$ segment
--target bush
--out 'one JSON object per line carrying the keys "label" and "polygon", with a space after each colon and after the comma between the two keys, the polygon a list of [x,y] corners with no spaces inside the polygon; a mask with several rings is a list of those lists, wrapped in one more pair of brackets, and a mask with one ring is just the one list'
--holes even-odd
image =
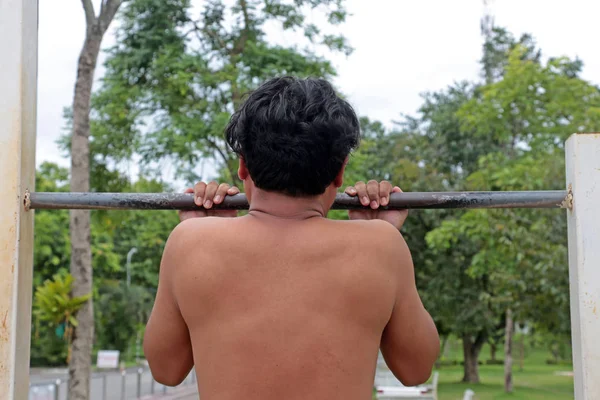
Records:
{"label": "bush", "polygon": [[132,285],[128,287],[122,282],[106,283],[99,291],[95,309],[96,337],[95,347],[107,350],[120,350],[122,359],[128,358],[128,349],[134,349],[139,330],[143,328],[152,308],[154,298],[152,294],[144,288]]}
{"label": "bush", "polygon": [[68,348],[68,343],[62,338],[62,334],[56,332],[56,328],[44,323],[36,327],[36,324],[32,324],[31,350],[30,355],[30,367],[54,367],[65,366],[67,362]]}

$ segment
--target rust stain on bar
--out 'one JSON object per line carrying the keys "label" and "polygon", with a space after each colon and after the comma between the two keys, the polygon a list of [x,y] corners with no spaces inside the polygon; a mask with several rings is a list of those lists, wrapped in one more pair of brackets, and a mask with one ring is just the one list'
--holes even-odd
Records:
{"label": "rust stain on bar", "polygon": [[[449,209],[486,208],[568,208],[570,203],[568,191],[522,191],[520,192],[412,192],[396,193],[391,195],[389,205],[381,209],[438,209],[445,208]],[[29,194],[25,201],[25,208],[36,209],[95,209],[134,210],[194,210],[202,208],[195,205],[192,194],[170,193],[97,193],[35,192]],[[234,196],[227,196],[224,203],[214,208],[244,210],[249,208],[245,194],[239,194]],[[332,209],[357,209],[364,208],[356,198],[343,194],[338,194],[334,203]]]}

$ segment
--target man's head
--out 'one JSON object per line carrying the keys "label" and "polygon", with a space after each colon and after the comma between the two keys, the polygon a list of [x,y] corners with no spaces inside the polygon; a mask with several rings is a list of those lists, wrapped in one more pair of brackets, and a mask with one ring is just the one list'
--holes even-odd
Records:
{"label": "man's head", "polygon": [[342,184],[341,178],[348,155],[358,145],[360,138],[359,122],[353,109],[347,102],[337,96],[332,86],[324,79],[299,79],[291,77],[283,77],[267,81],[250,95],[232,117],[226,129],[226,138],[229,145],[240,157],[240,178],[246,180],[249,176],[256,187],[263,190],[281,193],[292,196],[314,196],[322,194],[332,185],[338,187]]}

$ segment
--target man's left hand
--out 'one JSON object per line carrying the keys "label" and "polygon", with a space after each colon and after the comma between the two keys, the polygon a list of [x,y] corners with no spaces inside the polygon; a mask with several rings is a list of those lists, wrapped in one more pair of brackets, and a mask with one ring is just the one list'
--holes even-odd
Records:
{"label": "man's left hand", "polygon": [[211,216],[222,217],[237,217],[237,210],[218,210],[212,209],[213,205],[221,204],[227,195],[231,196],[240,193],[240,191],[237,187],[224,183],[219,184],[212,180],[209,184],[202,182],[197,183],[193,189],[191,188],[186,189],[185,193],[194,193],[194,201],[196,205],[204,207],[204,209],[189,211],[179,211],[180,222],[191,218],[198,218]]}

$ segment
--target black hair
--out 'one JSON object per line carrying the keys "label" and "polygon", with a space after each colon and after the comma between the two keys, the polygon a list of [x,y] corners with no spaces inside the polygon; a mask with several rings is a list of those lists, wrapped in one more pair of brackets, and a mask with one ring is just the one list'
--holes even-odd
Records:
{"label": "black hair", "polygon": [[337,96],[331,84],[323,79],[312,78],[302,79],[291,77],[282,77],[269,80],[251,93],[245,101],[233,115],[225,131],[227,142],[234,152],[244,159],[252,179],[257,187],[267,191],[281,192],[293,196],[309,196],[322,194],[340,171],[347,156],[358,146],[360,139],[360,126],[357,116],[349,103]]}

